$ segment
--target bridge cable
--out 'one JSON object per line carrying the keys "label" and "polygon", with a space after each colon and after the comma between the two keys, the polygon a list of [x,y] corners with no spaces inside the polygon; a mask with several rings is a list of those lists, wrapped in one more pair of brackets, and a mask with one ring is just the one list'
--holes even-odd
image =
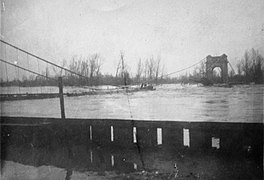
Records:
{"label": "bridge cable", "polygon": [[233,71],[235,72],[235,71],[230,62],[228,60],[228,63]]}
{"label": "bridge cable", "polygon": [[15,67],[23,70],[31,73],[39,76],[47,78],[51,80],[57,81],[58,80],[48,77],[47,77],[43,75],[28,69],[22,67],[18,65],[14,64],[11,63],[2,59],[0,59],[0,61],[6,63],[7,64]]}
{"label": "bridge cable", "polygon": [[[170,76],[170,75],[178,73],[184,71],[193,67],[197,65],[206,59],[207,58],[204,58],[202,59],[196,63],[192,65],[187,67],[174,72],[166,74],[167,75],[163,75],[160,77],[163,77]],[[216,64],[219,60],[218,58],[217,62],[213,63],[209,68],[209,69]],[[230,65],[233,71],[235,70],[233,68],[229,61],[228,62]]]}
{"label": "bridge cable", "polygon": [[17,47],[18,46],[15,46],[5,41],[1,40],[0,41],[1,42],[20,51],[38,59],[42,61],[52,65],[63,70],[70,72],[71,74],[75,74],[75,75],[85,78],[89,78],[87,77],[82,75],[71,70],[58,65],[54,63],[52,63],[52,62],[40,57],[29,52]]}
{"label": "bridge cable", "polygon": [[[174,74],[184,71],[193,67],[199,64],[205,60],[207,58],[204,58],[200,60],[196,63],[192,65],[182,69],[169,73],[161,76],[160,78],[161,78],[172,75],[173,74]],[[150,79],[150,82],[154,80],[156,79],[152,79],[151,81]]]}
{"label": "bridge cable", "polygon": [[206,59],[204,58],[200,60],[196,63],[192,65],[182,69],[169,73],[162,76],[162,77],[166,76],[170,76],[170,75],[178,73],[184,71],[193,67],[199,64]]}

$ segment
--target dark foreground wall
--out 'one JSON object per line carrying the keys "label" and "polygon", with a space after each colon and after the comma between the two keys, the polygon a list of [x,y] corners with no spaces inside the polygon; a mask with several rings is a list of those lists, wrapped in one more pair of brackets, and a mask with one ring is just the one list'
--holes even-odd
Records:
{"label": "dark foreground wall", "polygon": [[13,143],[20,144],[30,144],[36,147],[48,147],[52,148],[69,144],[87,144],[92,143],[102,147],[112,146],[113,147],[131,148],[136,146],[142,148],[169,148],[177,150],[182,150],[208,152],[215,152],[230,155],[244,155],[253,157],[261,160],[263,156],[263,123],[233,123],[211,122],[186,122],[164,121],[150,121],[128,120],[98,119],[68,119],[64,120],[52,118],[37,118],[15,117],[1,117],[1,150],[4,151],[5,146]]}
{"label": "dark foreground wall", "polygon": [[[94,172],[103,174],[107,171],[115,172],[123,176],[119,179],[124,179],[123,174],[132,175],[134,173],[140,177],[134,179],[146,179],[141,172],[148,172],[152,176],[157,176],[157,179],[174,179],[176,173],[180,179],[190,179],[190,177],[204,179],[263,179],[263,123],[230,123],[208,122],[182,122],[160,121],[117,120],[109,119],[67,119],[65,120],[50,118],[1,117],[1,172],[8,173],[8,169],[10,163],[17,162],[23,165],[29,165],[41,169],[46,166],[61,168],[65,169],[65,179],[70,179],[73,171],[82,172]],[[22,169],[23,174],[31,175],[31,173]],[[15,172],[19,174],[18,168]]]}

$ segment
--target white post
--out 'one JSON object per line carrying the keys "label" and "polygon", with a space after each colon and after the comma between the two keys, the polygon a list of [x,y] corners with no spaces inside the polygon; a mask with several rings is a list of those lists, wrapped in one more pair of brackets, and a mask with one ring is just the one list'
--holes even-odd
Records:
{"label": "white post", "polygon": [[183,145],[189,147],[190,147],[190,140],[189,129],[183,129]]}

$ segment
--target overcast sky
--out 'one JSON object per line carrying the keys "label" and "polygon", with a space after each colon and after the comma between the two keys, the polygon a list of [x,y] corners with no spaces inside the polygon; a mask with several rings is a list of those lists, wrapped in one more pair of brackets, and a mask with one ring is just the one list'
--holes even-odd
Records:
{"label": "overcast sky", "polygon": [[120,51],[124,52],[126,61],[131,67],[131,71],[135,72],[135,67],[139,58],[160,57],[165,65],[168,73],[193,64],[209,55],[218,55],[227,54],[229,61],[235,66],[237,60],[242,57],[246,49],[255,48],[264,54],[264,0],[203,0],[197,1],[191,0],[73,0],[5,0],[4,25],[4,39],[24,49],[60,64],[63,59],[70,59],[73,55],[86,56],[98,52],[104,59],[103,72],[114,73],[115,66],[120,57]]}

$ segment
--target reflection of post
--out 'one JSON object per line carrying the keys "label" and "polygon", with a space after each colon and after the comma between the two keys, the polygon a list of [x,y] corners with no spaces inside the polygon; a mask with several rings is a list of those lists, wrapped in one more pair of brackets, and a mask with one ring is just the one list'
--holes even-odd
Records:
{"label": "reflection of post", "polygon": [[64,121],[65,117],[65,113],[64,104],[63,89],[62,77],[60,77],[58,79],[59,91],[60,103],[61,113],[61,117]]}

